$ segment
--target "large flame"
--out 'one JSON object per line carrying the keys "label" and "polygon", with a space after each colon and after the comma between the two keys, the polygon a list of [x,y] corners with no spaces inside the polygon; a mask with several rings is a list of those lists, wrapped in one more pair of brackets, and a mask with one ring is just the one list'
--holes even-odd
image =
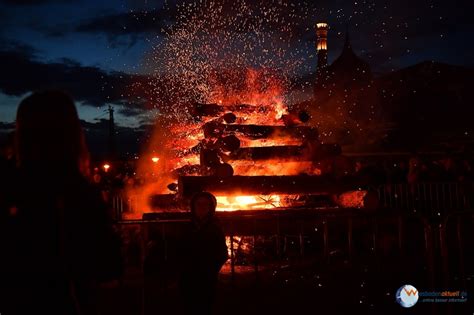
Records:
{"label": "large flame", "polygon": [[[285,130],[281,135],[276,132],[269,137],[254,137],[244,132],[234,132],[242,147],[250,149],[244,152],[254,152],[256,147],[297,146],[309,145],[302,138],[286,135],[286,128],[273,128],[303,123],[289,115],[287,105],[288,96],[294,91],[294,80],[308,63],[299,50],[293,48],[295,30],[301,30],[300,22],[309,12],[304,6],[293,6],[290,11],[287,2],[258,2],[247,0],[237,0],[227,3],[212,0],[177,6],[175,23],[164,30],[165,36],[144,61],[144,67],[152,73],[152,79],[137,83],[135,93],[146,99],[155,108],[159,108],[160,114],[155,122],[156,126],[137,164],[137,175],[143,182],[127,189],[128,198],[137,200],[137,216],[146,211],[152,211],[149,200],[153,195],[172,194],[176,189],[177,180],[180,175],[202,175],[206,172],[201,164],[201,149],[217,143],[222,139],[202,127],[218,125],[222,129],[227,129],[226,124],[274,126],[269,130]],[[231,164],[234,175],[251,176],[320,175],[324,167],[313,162],[284,159],[264,160],[234,160],[231,156],[219,155],[220,163]],[[273,209],[287,206],[288,195],[254,196],[240,195],[234,192],[226,196],[218,196],[218,210]],[[196,113],[195,102],[221,106],[216,114]],[[230,120],[222,117],[230,112],[236,117]]]}
{"label": "large flame", "polygon": [[[203,127],[206,123],[216,119],[216,117],[203,117],[199,120],[185,119],[175,119],[161,116],[156,122],[156,126],[144,152],[138,161],[137,168],[137,177],[144,179],[144,183],[136,187],[129,187],[126,192],[129,200],[133,200],[135,213],[131,216],[139,216],[144,212],[153,211],[149,202],[151,196],[159,194],[167,194],[171,193],[167,187],[171,183],[176,183],[178,169],[189,168],[188,174],[192,174],[193,169],[198,169],[200,163],[199,150],[191,150],[200,144],[205,139]],[[283,115],[287,113],[287,107],[284,102],[284,82],[267,70],[246,69],[244,79],[240,70],[232,74],[226,73],[226,79],[220,82],[216,77],[212,78],[214,85],[214,90],[208,95],[207,104],[218,104],[224,107],[243,104],[254,107],[254,110],[237,110],[233,112],[237,117],[236,123],[280,126],[285,125],[281,119]],[[295,175],[303,173],[312,174],[319,174],[319,170],[314,168],[311,163],[305,162],[280,161],[261,163],[250,161],[236,161],[231,163],[234,169],[234,174],[251,176],[262,175]],[[244,209],[268,209],[280,206],[280,196],[218,196],[218,210],[226,211]],[[251,139],[239,134],[242,147],[254,147],[284,145],[300,145],[302,141],[286,136],[275,139]]]}

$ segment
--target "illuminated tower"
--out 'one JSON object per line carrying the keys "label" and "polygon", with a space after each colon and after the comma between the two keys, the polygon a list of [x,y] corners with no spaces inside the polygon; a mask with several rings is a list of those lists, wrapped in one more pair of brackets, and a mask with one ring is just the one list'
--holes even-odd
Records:
{"label": "illuminated tower", "polygon": [[328,28],[328,24],[326,23],[317,23],[316,26],[317,42],[316,46],[318,59],[318,70],[320,70],[326,67],[327,65],[327,44]]}

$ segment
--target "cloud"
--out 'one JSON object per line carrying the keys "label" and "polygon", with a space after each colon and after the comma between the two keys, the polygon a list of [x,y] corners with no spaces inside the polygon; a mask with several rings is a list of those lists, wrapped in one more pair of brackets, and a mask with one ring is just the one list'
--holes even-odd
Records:
{"label": "cloud", "polygon": [[11,131],[15,129],[15,123],[3,122],[0,121],[0,132],[9,131]]}
{"label": "cloud", "polygon": [[173,113],[176,109],[174,105],[176,100],[169,91],[169,87],[178,88],[180,83],[168,78],[150,77],[146,75],[135,75],[122,72],[108,72],[98,67],[82,65],[74,60],[64,58],[48,63],[37,60],[36,51],[26,45],[21,45],[14,43],[4,44],[0,46],[0,68],[5,75],[0,76],[0,92],[10,96],[22,97],[26,94],[36,90],[53,88],[63,90],[70,94],[76,102],[86,106],[100,107],[109,104],[117,106],[117,112],[120,116],[133,117],[140,122],[149,120],[148,110],[155,110]]}
{"label": "cloud", "polygon": [[167,28],[172,21],[170,12],[164,9],[158,9],[158,10],[135,12],[129,12],[103,16],[93,18],[88,20],[77,26],[75,30],[78,32],[87,33],[102,33],[108,36],[138,35],[146,33],[161,33],[163,28]]}
{"label": "cloud", "polygon": [[131,83],[139,81],[144,78],[120,72],[107,72],[97,67],[84,66],[70,59],[64,59],[51,63],[46,63],[36,60],[35,50],[28,46],[15,43],[11,43],[0,46],[0,68],[4,74],[0,78],[0,91],[8,95],[20,96],[31,91],[47,88],[60,88],[71,94],[76,101],[80,101],[87,105],[101,106],[107,103],[121,104],[125,106],[129,105],[133,96],[127,92]]}
{"label": "cloud", "polygon": [[142,115],[147,111],[143,108],[129,106],[131,107],[123,107],[117,112],[120,114],[127,117],[136,116],[140,116]]}
{"label": "cloud", "polygon": [[3,38],[0,37],[0,52],[5,51],[11,51],[16,53],[16,54],[25,58],[36,58],[36,57],[39,52],[38,50],[31,46],[14,40],[7,40]]}
{"label": "cloud", "polygon": [[20,6],[35,5],[40,5],[54,3],[62,2],[66,2],[66,0],[0,0],[0,4],[4,4]]}

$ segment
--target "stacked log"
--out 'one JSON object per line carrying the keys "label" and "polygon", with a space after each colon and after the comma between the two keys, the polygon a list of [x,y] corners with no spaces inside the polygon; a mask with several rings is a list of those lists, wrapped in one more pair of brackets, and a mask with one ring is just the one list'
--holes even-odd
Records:
{"label": "stacked log", "polygon": [[330,176],[234,176],[226,178],[221,178],[213,176],[183,176],[178,179],[179,194],[183,197],[190,197],[199,192],[204,191],[210,192],[218,196],[225,195],[263,195],[284,194],[288,195],[297,194],[329,194],[340,193],[352,190],[356,190],[366,185],[357,178],[347,177],[343,179],[336,179]]}
{"label": "stacked log", "polygon": [[315,128],[307,126],[294,126],[290,127],[286,126],[257,125],[251,124],[247,125],[233,124],[223,124],[213,121],[205,124],[203,127],[205,137],[208,138],[218,137],[222,135],[232,133],[237,134],[241,134],[251,139],[262,139],[285,138],[290,137],[302,139],[318,139],[318,130]]}
{"label": "stacked log", "polygon": [[333,158],[341,154],[341,149],[339,145],[335,144],[319,144],[316,150],[311,150],[306,146],[283,146],[261,147],[244,147],[234,151],[229,156],[229,160],[255,160],[253,161],[262,160],[289,160],[289,159],[301,161],[318,161],[329,158]]}
{"label": "stacked log", "polygon": [[[291,176],[242,176],[233,176],[232,161],[242,160],[255,161],[275,160],[294,161],[331,162],[341,155],[341,147],[336,144],[324,144],[320,142],[317,128],[304,125],[311,117],[307,112],[283,115],[281,120],[285,125],[273,125],[239,124],[236,114],[257,113],[265,115],[270,108],[247,105],[224,106],[216,104],[195,104],[194,108],[196,117],[217,117],[211,121],[203,125],[205,139],[198,145],[190,149],[189,153],[200,153],[200,165],[187,166],[176,172],[178,176],[178,198],[184,200],[191,197],[198,192],[207,191],[217,196],[250,195],[331,195],[360,189],[367,186],[360,179],[347,176],[337,178],[331,175],[311,176],[307,175]],[[267,147],[241,147],[241,140],[260,140],[264,139],[285,142],[280,140],[296,139],[301,141],[301,145],[282,145]],[[170,196],[154,196],[153,205],[157,207],[164,204],[175,202]]]}

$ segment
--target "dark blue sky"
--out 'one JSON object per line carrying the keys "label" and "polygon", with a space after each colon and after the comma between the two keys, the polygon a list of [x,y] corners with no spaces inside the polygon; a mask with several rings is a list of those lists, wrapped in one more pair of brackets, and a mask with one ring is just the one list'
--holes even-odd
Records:
{"label": "dark blue sky", "polygon": [[[163,29],[172,25],[176,19],[175,1],[145,0],[109,1],[84,0],[80,1],[54,0],[0,0],[0,122],[13,122],[18,102],[32,90],[59,83],[69,89],[77,102],[81,118],[93,122],[96,117],[103,117],[106,104],[116,104],[119,125],[137,126],[146,122],[148,115],[124,100],[125,81],[134,81],[132,75],[145,75],[153,70],[142,66],[142,62],[155,44],[163,39]],[[331,26],[329,37],[329,62],[336,58],[342,46],[347,23],[349,25],[354,51],[370,63],[374,72],[380,74],[399,69],[426,60],[432,60],[472,67],[474,54],[472,11],[472,1],[411,0],[387,1],[344,1],[338,0],[290,1],[280,0],[292,7],[304,7],[305,14],[301,15],[295,31],[302,40],[295,43],[295,47],[306,61],[299,71],[301,76],[307,75],[315,68],[314,35],[314,22],[326,20]]]}

